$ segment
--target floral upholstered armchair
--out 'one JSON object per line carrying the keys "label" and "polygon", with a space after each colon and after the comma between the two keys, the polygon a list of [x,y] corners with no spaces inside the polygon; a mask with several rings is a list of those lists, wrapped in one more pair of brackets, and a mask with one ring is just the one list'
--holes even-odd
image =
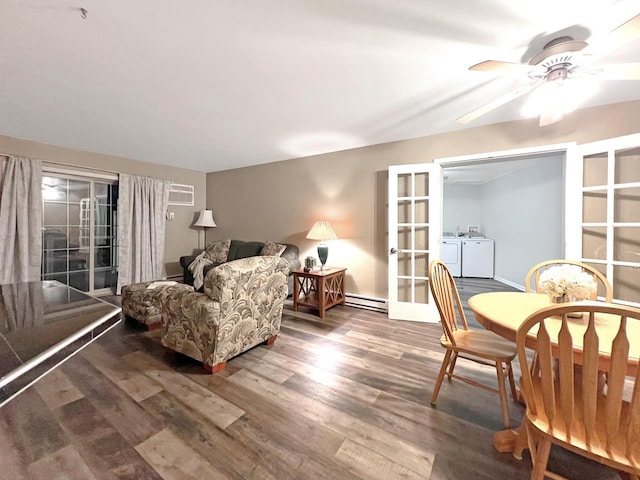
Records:
{"label": "floral upholstered armchair", "polygon": [[206,369],[214,373],[223,369],[226,365],[227,360],[261,343],[273,343],[279,332],[284,303],[287,296],[287,284],[289,265],[285,259],[273,256],[258,256],[231,261],[218,266],[207,273],[204,282],[204,293],[169,287],[165,288],[160,303],[162,311],[161,342],[167,349],[184,354],[202,362]]}

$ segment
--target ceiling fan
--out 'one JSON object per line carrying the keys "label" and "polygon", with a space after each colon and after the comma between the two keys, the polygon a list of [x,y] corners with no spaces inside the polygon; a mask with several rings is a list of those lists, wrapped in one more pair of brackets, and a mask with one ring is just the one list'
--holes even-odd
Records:
{"label": "ceiling fan", "polygon": [[467,123],[517,98],[534,91],[542,97],[537,102],[540,109],[540,127],[562,120],[563,114],[574,109],[585,94],[579,87],[580,79],[640,80],[640,62],[595,65],[597,59],[629,42],[640,38],[640,15],[637,15],[612,31],[601,45],[595,46],[568,36],[563,36],[552,40],[545,45],[542,51],[533,57],[528,64],[489,60],[471,66],[468,70],[491,72],[521,72],[534,81],[530,84],[508,93],[457,119],[457,123]]}

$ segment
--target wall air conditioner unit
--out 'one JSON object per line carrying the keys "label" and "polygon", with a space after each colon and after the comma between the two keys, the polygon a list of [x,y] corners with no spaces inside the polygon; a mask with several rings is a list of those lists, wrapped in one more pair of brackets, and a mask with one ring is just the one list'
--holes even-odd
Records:
{"label": "wall air conditioner unit", "polygon": [[178,206],[187,206],[194,207],[194,186],[172,183],[171,189],[169,193],[169,200],[168,204]]}

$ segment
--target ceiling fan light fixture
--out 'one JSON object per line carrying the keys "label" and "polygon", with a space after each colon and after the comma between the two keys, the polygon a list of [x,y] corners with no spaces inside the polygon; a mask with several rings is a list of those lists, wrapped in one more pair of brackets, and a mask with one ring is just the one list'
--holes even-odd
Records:
{"label": "ceiling fan light fixture", "polygon": [[551,111],[561,118],[564,114],[569,113],[577,109],[581,103],[596,93],[598,86],[597,82],[592,78],[573,78],[560,81],[547,81],[534,91],[530,95],[523,107],[522,114],[526,117],[533,117],[541,115],[542,113]]}

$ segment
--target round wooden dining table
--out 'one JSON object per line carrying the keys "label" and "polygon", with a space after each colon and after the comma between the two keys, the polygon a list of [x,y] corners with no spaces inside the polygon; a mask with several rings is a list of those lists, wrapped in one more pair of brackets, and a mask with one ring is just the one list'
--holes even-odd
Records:
{"label": "round wooden dining table", "polygon": [[[551,302],[546,294],[518,292],[492,292],[474,295],[468,300],[468,304],[478,322],[486,329],[494,332],[504,338],[515,342],[517,330],[520,326],[530,315],[543,308],[550,306]],[[517,458],[521,458],[522,450],[527,447],[526,434],[523,427],[517,429],[500,431],[494,434],[493,443],[495,448],[501,452],[512,452]],[[629,365],[630,373],[635,374],[638,364],[638,357],[640,353],[640,331],[636,331],[638,326],[629,327],[628,334],[630,339],[635,339],[630,346]],[[600,325],[599,334],[605,346],[616,335],[617,329],[613,328],[607,332],[607,315],[598,315],[595,322]],[[571,322],[569,328],[578,332],[586,330],[587,320],[586,316],[580,317]],[[553,341],[562,321],[558,318],[556,326],[552,321],[547,325]],[[574,335],[576,349],[581,350],[581,335]],[[533,347],[536,341],[535,336],[531,335],[527,337],[527,345]],[[608,352],[601,352],[606,360]]]}
{"label": "round wooden dining table", "polygon": [[[552,305],[546,294],[515,292],[492,292],[474,295],[468,300],[468,304],[478,322],[485,328],[494,332],[504,338],[515,342],[517,330],[527,317],[539,310]],[[597,313],[595,319],[596,326],[601,343],[601,365],[608,369],[608,349],[618,331],[616,322],[610,322],[611,316],[603,313]],[[627,333],[631,341],[629,356],[629,374],[635,375],[640,355],[640,330],[637,324],[633,323],[627,327]],[[570,320],[568,326],[573,338],[575,351],[582,350],[582,338],[587,327],[587,316],[579,316]],[[547,323],[547,327],[552,341],[554,341],[561,326],[561,319],[551,317]],[[533,348],[536,342],[536,336],[531,334],[527,338],[526,346]]]}

